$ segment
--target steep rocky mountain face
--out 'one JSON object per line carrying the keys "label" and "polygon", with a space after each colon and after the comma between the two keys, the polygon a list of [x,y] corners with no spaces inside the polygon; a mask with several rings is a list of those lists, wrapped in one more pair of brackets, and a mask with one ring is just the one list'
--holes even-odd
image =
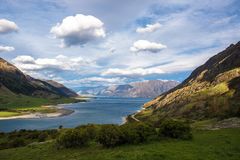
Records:
{"label": "steep rocky mountain face", "polygon": [[78,96],[78,94],[72,90],[64,86],[64,85],[52,80],[46,80],[47,83],[53,86],[58,89],[61,93],[66,95],[70,97],[74,97]]}
{"label": "steep rocky mountain face", "polygon": [[56,82],[50,81],[46,81],[35,79],[27,75],[26,75],[13,65],[1,58],[0,59],[0,94],[7,94],[5,93],[12,94],[20,94],[29,96],[42,97],[60,97],[58,96],[66,97],[70,97],[77,96],[77,94],[64,86]]}
{"label": "steep rocky mountain face", "polygon": [[223,51],[209,59],[206,63],[194,70],[190,76],[178,86],[159,96],[144,105],[144,109],[135,116],[140,119],[145,119],[158,120],[162,118],[169,117],[181,118],[200,119],[204,119],[216,117],[221,118],[236,116],[240,116],[240,41],[236,45],[231,45]]}
{"label": "steep rocky mountain face", "polygon": [[116,85],[108,87],[102,90],[97,94],[99,95],[106,96],[110,96],[129,97],[139,97],[152,98],[157,96],[164,92],[165,92],[179,84],[175,81],[171,81],[153,80],[149,80],[151,81],[136,82],[128,84],[122,85]]}

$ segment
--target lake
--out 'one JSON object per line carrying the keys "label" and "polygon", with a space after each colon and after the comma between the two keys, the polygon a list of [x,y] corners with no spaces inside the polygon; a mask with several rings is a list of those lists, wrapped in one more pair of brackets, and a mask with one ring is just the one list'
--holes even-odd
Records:
{"label": "lake", "polygon": [[84,102],[72,104],[63,104],[59,106],[76,111],[70,115],[59,117],[52,118],[32,119],[20,119],[4,120],[0,120],[0,132],[7,132],[15,130],[24,129],[50,129],[57,128],[61,125],[66,128],[71,127],[75,127],[82,124],[94,123],[101,124],[109,124],[107,123],[121,124],[126,116],[135,112],[140,109],[142,105],[146,102],[150,100],[146,98],[129,98],[107,97],[98,97],[91,99],[87,102]]}

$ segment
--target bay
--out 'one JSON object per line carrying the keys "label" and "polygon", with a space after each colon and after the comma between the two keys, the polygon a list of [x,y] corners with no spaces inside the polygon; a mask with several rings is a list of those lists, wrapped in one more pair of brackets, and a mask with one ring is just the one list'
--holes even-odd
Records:
{"label": "bay", "polygon": [[124,117],[137,111],[141,108],[144,103],[150,100],[146,98],[132,98],[110,97],[97,97],[91,99],[87,102],[84,102],[72,104],[63,104],[58,106],[75,111],[70,115],[60,117],[50,118],[28,119],[20,119],[4,120],[0,120],[0,132],[7,132],[15,130],[24,129],[40,129],[38,130],[58,128],[61,124],[65,128],[75,127],[82,124],[94,123],[97,124],[122,124]]}

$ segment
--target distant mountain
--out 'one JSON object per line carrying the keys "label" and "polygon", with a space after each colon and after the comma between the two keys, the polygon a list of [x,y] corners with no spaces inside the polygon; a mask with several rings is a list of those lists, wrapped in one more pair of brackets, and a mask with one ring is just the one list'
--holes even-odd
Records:
{"label": "distant mountain", "polygon": [[53,81],[46,81],[33,78],[31,76],[27,75],[26,75],[22,72],[16,67],[5,60],[1,58],[0,59],[0,94],[20,94],[29,96],[40,97],[49,97],[47,98],[54,97],[72,97],[77,96],[77,94],[64,86],[63,85]]}
{"label": "distant mountain", "polygon": [[140,119],[147,119],[156,120],[160,118],[169,117],[182,118],[199,119],[203,119],[216,117],[225,118],[225,117],[240,116],[240,41],[236,45],[231,45],[225,50],[216,55],[211,58],[203,65],[194,70],[190,76],[178,86],[163,94],[157,97],[144,105],[144,109],[139,113],[135,116]]}
{"label": "distant mountain", "polygon": [[110,96],[129,97],[142,97],[151,98],[161,94],[161,93],[165,92],[179,84],[175,81],[151,80],[148,80],[150,81],[137,82],[121,85],[115,85],[107,87],[101,90],[97,93],[96,92],[97,95],[106,96]]}
{"label": "distant mountain", "polygon": [[99,94],[97,93],[99,93],[103,90],[107,88],[106,86],[96,86],[92,87],[75,87],[74,90],[77,91],[78,94],[83,95],[88,95],[95,96]]}

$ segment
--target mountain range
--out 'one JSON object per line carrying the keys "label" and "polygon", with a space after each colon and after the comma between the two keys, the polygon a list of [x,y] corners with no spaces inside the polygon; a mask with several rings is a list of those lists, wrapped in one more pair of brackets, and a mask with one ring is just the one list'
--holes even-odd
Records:
{"label": "mountain range", "polygon": [[171,89],[180,83],[176,82],[178,81],[174,81],[156,80],[147,80],[149,81],[135,82],[131,83],[122,85],[114,85],[106,88],[102,90],[97,95],[110,96],[129,97],[137,97],[152,98],[157,96],[164,92],[165,92]]}
{"label": "mountain range", "polygon": [[240,41],[236,45],[232,44],[227,48],[223,51],[212,57],[204,64],[199,67],[193,71],[189,77],[180,84],[174,88],[166,92],[147,103],[143,105],[143,110],[135,115],[136,118],[144,120],[150,120],[155,121],[167,117],[176,118],[180,118],[197,119],[195,120],[212,118],[216,117],[221,118],[225,118],[235,116],[240,116]]}
{"label": "mountain range", "polygon": [[117,85],[113,85],[106,87],[102,87],[102,86],[98,88],[94,88],[82,91],[81,94],[91,94],[99,96],[108,96],[127,97],[137,97],[152,98],[157,96],[164,92],[168,91],[169,90],[179,84],[180,83],[176,81],[166,80],[149,80],[147,81],[135,82],[127,84]]}

